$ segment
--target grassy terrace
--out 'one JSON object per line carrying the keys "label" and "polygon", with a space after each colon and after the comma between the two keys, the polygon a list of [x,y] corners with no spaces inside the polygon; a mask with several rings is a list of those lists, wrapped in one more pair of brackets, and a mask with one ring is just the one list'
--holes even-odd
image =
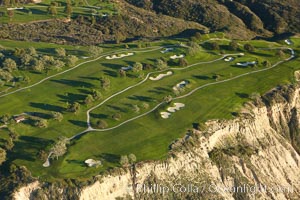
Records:
{"label": "grassy terrace", "polygon": [[[23,9],[14,10],[14,16],[10,19],[7,13],[7,8],[0,5],[0,11],[5,15],[0,17],[0,22],[9,23],[7,22],[14,23],[22,23],[38,21],[42,20],[61,19],[68,17],[64,10],[65,10],[66,2],[64,1],[55,1],[59,4],[57,7],[57,15],[53,16],[48,13],[48,7],[52,1],[48,0],[35,4],[25,4],[27,5],[17,4],[8,6],[8,8],[23,7]],[[91,13],[94,13],[94,16],[103,17],[104,14],[113,15],[118,13],[117,9],[113,3],[102,2],[91,0],[87,0],[77,4],[73,3],[72,5],[73,11],[71,15],[71,19],[79,15],[86,16],[92,16]]]}
{"label": "grassy terrace", "polygon": [[[57,178],[85,178],[98,173],[110,167],[118,166],[119,155],[134,153],[139,160],[162,159],[166,157],[168,146],[174,139],[184,136],[187,129],[192,127],[192,123],[205,121],[211,119],[231,119],[233,112],[238,112],[243,103],[250,100],[249,96],[254,92],[263,93],[278,85],[293,82],[293,71],[300,69],[298,58],[269,70],[246,76],[225,83],[209,86],[198,91],[188,97],[175,101],[176,102],[185,103],[186,107],[175,113],[168,119],[161,119],[159,112],[165,108],[163,106],[146,116],[111,131],[99,132],[90,132],[75,140],[71,144],[66,155],[58,160],[53,161],[50,168],[42,168],[43,161],[36,159],[37,152],[41,149],[49,149],[59,135],[70,137],[86,129],[86,111],[95,105],[100,104],[101,100],[94,102],[90,106],[82,105],[79,114],[70,113],[65,111],[66,103],[75,101],[82,102],[87,94],[94,88],[100,89],[99,77],[105,75],[111,79],[111,88],[107,91],[102,91],[104,99],[121,90],[142,80],[131,73],[125,78],[117,77],[118,71],[122,66],[131,65],[135,62],[154,64],[155,59],[162,57],[169,58],[171,55],[185,53],[186,48],[178,47],[172,52],[164,54],[152,47],[153,51],[146,52],[136,52],[134,56],[113,60],[101,59],[81,66],[65,74],[52,78],[33,88],[0,98],[0,116],[7,113],[11,115],[26,112],[38,112],[47,117],[51,111],[59,111],[64,113],[64,119],[60,123],[50,119],[48,128],[37,128],[25,123],[11,125],[21,134],[9,158],[19,165],[25,165],[31,170],[33,175],[50,180]],[[237,67],[234,63],[255,60],[262,61],[267,60],[274,64],[283,59],[275,56],[276,50],[257,50],[253,53],[248,53],[243,57],[238,57],[232,62],[226,62],[222,60],[209,64],[200,64],[190,68],[181,70],[172,70],[174,74],[158,81],[149,80],[134,89],[129,90],[110,100],[103,105],[91,112],[91,121],[93,125],[97,119],[105,119],[110,128],[126,120],[148,111],[162,101],[163,97],[169,94],[173,95],[172,87],[183,80],[187,80],[191,83],[183,94],[187,93],[193,89],[210,82],[217,82],[213,77],[216,73],[220,76],[219,80],[224,80],[245,73],[265,68],[261,66],[253,67]],[[221,57],[218,51],[207,51],[203,48],[196,56],[186,56],[189,64],[214,60]],[[103,166],[98,168],[87,168],[82,161],[88,158],[94,158],[103,160]],[[278,47],[284,44],[262,41],[250,41],[256,47]],[[139,114],[133,112],[128,105],[136,104],[140,106],[144,101],[151,107],[147,109],[141,109]],[[21,42],[1,41],[0,44],[7,47],[19,47],[29,45]],[[29,43],[41,51],[45,49],[49,51],[57,46],[50,44],[39,44]],[[70,52],[74,50],[79,54],[86,54],[84,47],[63,46]],[[107,45],[103,47],[106,52],[125,48],[120,46]],[[225,49],[229,41],[217,41],[226,53],[237,53]],[[151,46],[158,46],[175,44],[179,41],[162,41]],[[120,121],[112,120],[111,115],[119,111],[122,116]],[[299,53],[299,39],[295,38],[293,48]],[[0,129],[1,138],[5,138],[8,133],[5,129]],[[180,68],[176,63],[171,64],[171,68]],[[134,51],[131,47],[127,52]],[[145,75],[151,71],[144,71]],[[216,37],[211,35],[205,37]],[[36,80],[41,79],[40,75]],[[143,49],[135,49],[139,51]]]}

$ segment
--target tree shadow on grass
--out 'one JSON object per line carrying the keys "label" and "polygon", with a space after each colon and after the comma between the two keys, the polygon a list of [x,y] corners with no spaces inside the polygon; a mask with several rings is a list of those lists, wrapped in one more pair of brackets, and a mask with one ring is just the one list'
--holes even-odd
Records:
{"label": "tree shadow on grass", "polygon": [[241,93],[237,92],[235,94],[239,97],[245,99],[249,98],[249,94],[245,93]]}
{"label": "tree shadow on grass", "polygon": [[99,81],[100,79],[96,77],[92,77],[80,76],[79,78],[90,80],[94,80]]}
{"label": "tree shadow on grass", "polygon": [[101,63],[103,66],[114,70],[118,70],[121,69],[122,66],[118,64],[106,63]]}
{"label": "tree shadow on grass", "polygon": [[54,82],[70,86],[75,87],[93,88],[95,86],[92,84],[87,82],[75,80],[59,79],[61,80],[52,80],[50,81]]}
{"label": "tree shadow on grass", "polygon": [[128,97],[128,99],[141,101],[148,102],[152,102],[153,100],[153,98],[144,96],[133,95],[133,96]]}
{"label": "tree shadow on grass", "polygon": [[74,125],[81,127],[87,128],[85,127],[87,127],[87,123],[85,121],[73,120],[67,120]]}
{"label": "tree shadow on grass", "polygon": [[60,98],[62,102],[73,102],[71,103],[75,102],[82,101],[86,98],[86,95],[78,94],[68,93],[68,95],[63,95],[57,94],[57,98],[58,97]]}
{"label": "tree shadow on grass", "polygon": [[123,108],[117,106],[111,105],[107,105],[107,107],[119,112],[125,112],[127,111]]}
{"label": "tree shadow on grass", "polygon": [[31,102],[28,104],[32,107],[37,108],[44,110],[51,111],[62,112],[66,109],[60,106],[58,106],[42,103],[37,103]]}
{"label": "tree shadow on grass", "polygon": [[82,167],[87,167],[87,166],[84,162],[83,160],[71,160],[67,159],[66,161],[71,164],[76,164],[81,166]]}
{"label": "tree shadow on grass", "polygon": [[173,91],[171,91],[171,90],[166,88],[160,87],[155,87],[154,90],[148,90],[148,92],[158,94],[158,95],[163,94],[167,94]]}
{"label": "tree shadow on grass", "polygon": [[50,55],[54,55],[55,53],[55,48],[41,48],[37,49],[37,51],[43,54]]}
{"label": "tree shadow on grass", "polygon": [[198,79],[205,80],[209,80],[214,78],[208,77],[210,76],[200,75],[193,75],[193,77]]}
{"label": "tree shadow on grass", "polygon": [[93,118],[102,119],[106,119],[110,116],[104,114],[100,114],[90,113],[90,116]]}
{"label": "tree shadow on grass", "polygon": [[118,155],[113,154],[109,153],[103,153],[98,156],[96,157],[102,160],[104,160],[111,163],[119,163],[120,159],[120,156]]}
{"label": "tree shadow on grass", "polygon": [[38,112],[24,112],[26,113],[31,116],[32,116],[45,119],[51,119],[52,118],[50,114],[46,113]]}
{"label": "tree shadow on grass", "polygon": [[88,94],[92,94],[92,91],[91,90],[83,89],[78,89],[79,92],[87,95]]}
{"label": "tree shadow on grass", "polygon": [[11,154],[11,158],[14,159],[21,159],[29,161],[34,161],[37,159],[37,155],[38,151],[44,149],[49,145],[53,143],[53,141],[51,140],[41,138],[30,136],[20,136],[18,141],[14,141],[15,145]]}
{"label": "tree shadow on grass", "polygon": [[110,70],[103,70],[104,74],[112,77],[117,77],[118,76],[117,72]]}

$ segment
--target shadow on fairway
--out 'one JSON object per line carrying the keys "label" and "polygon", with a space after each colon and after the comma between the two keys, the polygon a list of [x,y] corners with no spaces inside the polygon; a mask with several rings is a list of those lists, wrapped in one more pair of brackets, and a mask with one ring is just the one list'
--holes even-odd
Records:
{"label": "shadow on fairway", "polygon": [[101,114],[90,113],[90,116],[93,118],[102,119],[106,119],[110,116],[109,115]]}
{"label": "shadow on fairway", "polygon": [[117,70],[121,69],[122,66],[117,64],[106,63],[102,63],[103,66],[111,69]]}
{"label": "shadow on fairway", "polygon": [[87,95],[90,94],[92,94],[92,90],[82,89],[78,89],[79,92]]}
{"label": "shadow on fairway", "polygon": [[66,161],[71,164],[77,164],[81,166],[82,167],[87,167],[87,166],[84,162],[83,160],[69,160],[67,159]]}
{"label": "shadow on fairway", "polygon": [[67,95],[63,95],[57,94],[56,96],[62,99],[59,101],[72,103],[74,102],[83,101],[86,97],[86,95],[81,94],[77,94],[69,93]]}
{"label": "shadow on fairway", "polygon": [[128,99],[141,101],[148,102],[152,102],[153,100],[153,98],[144,96],[133,95],[133,96],[128,97]]}
{"label": "shadow on fairway", "polygon": [[110,70],[103,70],[104,74],[112,77],[117,77],[118,75],[118,73],[114,71]]}
{"label": "shadow on fairway", "polygon": [[245,93],[241,93],[237,92],[235,94],[239,97],[244,99],[249,98],[249,94]]}
{"label": "shadow on fairway", "polygon": [[87,123],[85,121],[71,120],[67,120],[74,125],[81,127],[87,128],[85,127],[87,127]]}
{"label": "shadow on fairway", "polygon": [[61,79],[59,80],[52,80],[50,81],[54,82],[70,86],[75,87],[93,88],[94,86],[93,84],[82,81],[74,80]]}
{"label": "shadow on fairway", "polygon": [[65,110],[65,108],[58,106],[47,104],[41,103],[37,103],[31,102],[28,104],[32,107],[37,108],[44,110],[51,111],[61,112]]}
{"label": "shadow on fairway", "polygon": [[94,80],[99,81],[100,79],[96,77],[90,77],[80,76],[79,78],[91,80]]}
{"label": "shadow on fairway", "polygon": [[32,116],[45,119],[51,119],[52,118],[50,114],[39,112],[24,112],[27,114],[31,116]]}
{"label": "shadow on fairway", "polygon": [[111,163],[119,163],[120,159],[120,156],[118,155],[107,153],[101,153],[103,154],[99,154],[101,155],[96,157],[99,158]]}
{"label": "shadow on fairway", "polygon": [[107,107],[119,112],[126,112],[127,110],[123,108],[117,106],[111,105],[107,105]]}
{"label": "shadow on fairway", "polygon": [[37,154],[39,150],[44,149],[45,149],[45,147],[53,143],[53,141],[51,140],[29,136],[20,136],[18,141],[14,141],[15,145],[13,149],[12,156],[14,158],[20,158],[29,161],[33,161],[37,160]]}
{"label": "shadow on fairway", "polygon": [[214,78],[208,77],[210,76],[200,75],[193,75],[193,77],[198,79],[205,80],[210,80]]}
{"label": "shadow on fairway", "polygon": [[169,89],[161,87],[155,87],[154,90],[148,90],[148,92],[158,94],[158,95],[163,94],[168,94],[173,92]]}

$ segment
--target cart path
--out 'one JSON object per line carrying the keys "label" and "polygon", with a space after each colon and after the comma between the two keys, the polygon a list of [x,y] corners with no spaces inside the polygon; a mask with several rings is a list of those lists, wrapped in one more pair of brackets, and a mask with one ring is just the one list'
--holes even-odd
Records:
{"label": "cart path", "polygon": [[[224,55],[220,58],[211,61],[195,63],[184,68],[170,68],[163,70],[155,72],[151,72],[147,74],[146,78],[140,82],[132,86],[130,86],[121,91],[116,93],[109,97],[99,104],[93,107],[87,111],[87,129],[69,138],[71,140],[84,134],[91,131],[102,132],[113,130],[123,125],[128,123],[145,116],[151,113],[161,106],[165,102],[162,102],[158,104],[153,108],[147,112],[127,120],[113,127],[104,129],[96,129],[91,126],[90,121],[90,112],[104,104],[104,103],[118,95],[123,93],[129,90],[142,84],[146,81],[147,81],[150,75],[154,73],[159,73],[164,72],[168,70],[184,70],[191,67],[198,65],[216,62],[225,58],[226,57],[231,56],[242,55],[239,53],[235,53],[237,54],[228,54]],[[277,62],[270,67],[253,71],[242,74],[228,79],[223,80],[205,84],[194,89],[188,93],[184,95],[173,98],[171,99],[174,100],[185,98],[193,94],[199,90],[209,86],[214,85],[220,84],[234,80],[245,76],[261,72],[270,70],[276,67],[281,64],[289,61],[295,58],[295,53],[293,49],[291,48],[281,47],[277,47],[279,48],[263,48],[266,49],[286,49],[290,51],[292,55],[288,58]]]}
{"label": "cart path", "polygon": [[23,87],[8,93],[0,95],[0,98],[16,93],[24,90],[32,88],[46,81],[55,77],[66,73],[74,70],[79,67],[88,63],[94,62],[106,56],[112,55],[118,53],[128,52],[128,51],[136,53],[144,53],[159,50],[164,48],[166,47],[149,47],[143,49],[151,49],[149,50],[124,50],[112,51],[104,54],[91,60],[85,61],[78,64],[73,67],[61,72],[54,74],[43,79],[29,86]]}

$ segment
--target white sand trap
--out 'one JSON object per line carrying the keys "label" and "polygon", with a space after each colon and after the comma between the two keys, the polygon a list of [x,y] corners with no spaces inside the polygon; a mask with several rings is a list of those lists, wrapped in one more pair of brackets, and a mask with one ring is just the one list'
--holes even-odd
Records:
{"label": "white sand trap", "polygon": [[125,71],[133,70],[131,69],[134,67],[130,66],[126,66],[128,67],[122,67],[121,69]]}
{"label": "white sand trap", "polygon": [[7,10],[23,10],[25,8],[23,7],[15,7],[11,8],[7,8]]}
{"label": "white sand trap", "polygon": [[232,57],[226,57],[224,60],[224,61],[229,62],[233,61],[235,59]]}
{"label": "white sand trap", "polygon": [[164,77],[172,75],[174,73],[171,71],[169,71],[165,74],[160,74],[156,77],[149,77],[150,80],[155,81],[162,79]]}
{"label": "white sand trap", "polygon": [[89,159],[85,160],[85,163],[90,167],[98,166],[101,165],[101,161],[92,159]]}
{"label": "white sand trap", "polygon": [[177,56],[177,55],[170,56],[170,58],[174,60],[175,59],[182,58],[186,57],[182,54],[180,55]]}
{"label": "white sand trap", "polygon": [[240,56],[244,56],[246,54],[242,53],[239,53]]}
{"label": "white sand trap", "polygon": [[161,53],[165,53],[175,50],[172,48],[166,48],[165,50],[161,51]]}
{"label": "white sand trap", "polygon": [[174,106],[172,107],[168,107],[167,110],[169,112],[161,112],[161,117],[165,119],[169,118],[172,112],[173,113],[174,113],[184,107],[185,107],[185,104],[181,103],[174,103]]}
{"label": "white sand trap", "polygon": [[292,45],[293,44],[291,40],[287,39],[286,38],[285,43],[288,45]]}
{"label": "white sand trap", "polygon": [[240,66],[244,66],[245,67],[250,65],[254,65],[257,64],[257,61],[253,61],[251,62],[237,63],[236,65]]}
{"label": "white sand trap", "polygon": [[121,54],[118,56],[116,55],[108,56],[105,58],[109,60],[116,59],[120,59],[121,58],[131,56],[135,54],[133,53],[128,53],[126,54]]}
{"label": "white sand trap", "polygon": [[186,107],[185,106],[185,104],[181,103],[174,103],[174,105],[178,111],[180,108]]}
{"label": "white sand trap", "polygon": [[173,90],[178,90],[178,89],[186,87],[189,83],[188,81],[183,81],[177,84],[177,85],[173,87]]}
{"label": "white sand trap", "polygon": [[162,118],[165,119],[169,118],[171,114],[172,113],[166,112],[162,112],[160,113]]}
{"label": "white sand trap", "polygon": [[44,162],[43,167],[49,167],[50,165],[49,159],[47,159],[45,163]]}

